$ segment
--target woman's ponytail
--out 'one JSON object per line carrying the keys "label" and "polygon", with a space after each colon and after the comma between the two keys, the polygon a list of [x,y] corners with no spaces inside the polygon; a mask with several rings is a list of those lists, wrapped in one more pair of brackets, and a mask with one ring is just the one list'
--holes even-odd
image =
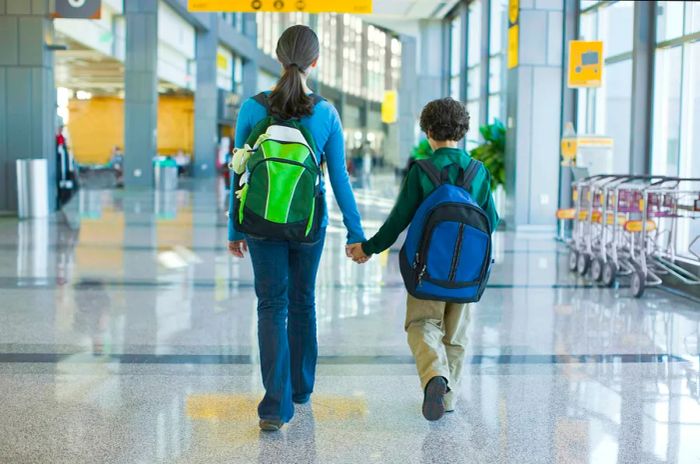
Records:
{"label": "woman's ponytail", "polygon": [[274,115],[282,119],[298,119],[313,114],[313,100],[304,92],[304,81],[303,76],[319,57],[320,47],[316,34],[308,26],[291,26],[282,34],[277,47],[277,55],[284,68],[284,73],[269,97],[271,110]]}

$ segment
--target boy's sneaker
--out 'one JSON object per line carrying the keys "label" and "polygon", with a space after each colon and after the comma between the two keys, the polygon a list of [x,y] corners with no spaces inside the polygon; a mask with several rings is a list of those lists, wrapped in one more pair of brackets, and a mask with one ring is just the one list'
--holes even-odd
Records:
{"label": "boy's sneaker", "polygon": [[422,411],[425,418],[429,421],[436,421],[443,417],[445,413],[445,407],[444,398],[447,391],[447,383],[444,377],[435,377],[430,380],[425,389]]}
{"label": "boy's sneaker", "polygon": [[277,420],[273,420],[261,419],[259,422],[259,426],[262,431],[271,432],[280,430],[283,424],[282,422]]}

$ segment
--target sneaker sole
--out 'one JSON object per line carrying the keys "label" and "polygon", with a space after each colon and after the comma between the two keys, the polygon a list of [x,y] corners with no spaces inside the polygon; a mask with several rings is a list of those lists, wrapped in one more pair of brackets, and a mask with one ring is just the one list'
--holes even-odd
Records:
{"label": "sneaker sole", "polygon": [[281,423],[266,421],[261,420],[259,424],[260,428],[262,431],[271,432],[278,431],[281,429],[282,425]]}
{"label": "sneaker sole", "polygon": [[422,411],[424,417],[429,421],[436,421],[442,418],[445,414],[444,396],[447,392],[447,384],[442,380],[438,380],[436,381],[431,381],[426,388]]}

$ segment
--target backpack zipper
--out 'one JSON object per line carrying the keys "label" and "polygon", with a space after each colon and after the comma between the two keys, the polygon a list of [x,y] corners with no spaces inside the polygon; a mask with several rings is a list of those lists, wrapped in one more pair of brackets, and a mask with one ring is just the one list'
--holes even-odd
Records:
{"label": "backpack zipper", "polygon": [[[420,269],[417,279],[417,286],[420,286],[422,282],[426,277],[430,281],[430,277],[427,272],[427,261],[423,265],[421,262],[421,256],[426,257],[429,245],[428,241],[432,236],[433,230],[436,226],[432,225],[429,229],[424,231],[421,238],[421,244],[416,254],[414,263],[412,267],[416,270]],[[426,218],[424,227],[430,224],[433,215],[439,208],[447,206],[455,206],[466,207],[473,210],[480,211],[472,205],[466,205],[462,203],[452,202],[447,202],[439,204],[432,208]],[[485,259],[482,265],[482,269],[481,276],[484,273],[490,259]],[[489,247],[488,254],[490,257],[490,252],[491,248]],[[482,210],[481,214],[486,217]]]}
{"label": "backpack zipper", "polygon": [[460,223],[457,240],[450,269],[449,280],[454,281],[456,277],[457,269],[459,263],[459,259],[463,242],[463,238],[465,225],[462,223]]}

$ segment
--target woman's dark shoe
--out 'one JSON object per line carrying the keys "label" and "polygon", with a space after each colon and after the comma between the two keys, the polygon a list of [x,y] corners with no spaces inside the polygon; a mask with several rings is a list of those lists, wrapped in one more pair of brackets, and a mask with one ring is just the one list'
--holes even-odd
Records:
{"label": "woman's dark shoe", "polygon": [[280,430],[283,424],[280,420],[273,420],[261,419],[259,422],[260,430],[271,432]]}
{"label": "woman's dark shoe", "polygon": [[434,377],[429,382],[426,387],[424,395],[424,400],[422,410],[424,417],[429,421],[436,421],[442,418],[445,413],[445,407],[444,398],[447,391],[447,383],[444,377]]}
{"label": "woman's dark shoe", "polygon": [[305,394],[303,395],[293,395],[292,399],[295,404],[302,405],[308,403],[310,400],[311,395],[309,394]]}

